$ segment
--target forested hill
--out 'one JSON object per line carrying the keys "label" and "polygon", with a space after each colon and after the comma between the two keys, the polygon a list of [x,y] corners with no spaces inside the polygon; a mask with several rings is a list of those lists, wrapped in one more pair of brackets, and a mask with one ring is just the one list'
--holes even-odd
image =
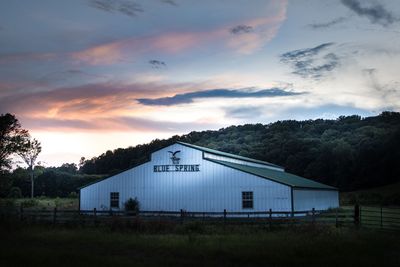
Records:
{"label": "forested hill", "polygon": [[269,124],[248,124],[240,126],[232,126],[215,131],[192,132],[186,135],[172,137],[166,140],[155,140],[148,144],[110,151],[99,156],[83,162],[80,171],[87,174],[113,174],[141,163],[147,160],[151,152],[170,144],[177,140],[265,161],[284,166],[287,171],[324,183],[335,186],[345,191],[378,186],[400,181],[400,113],[392,112],[384,112],[378,116],[363,118],[359,116],[342,116],[335,120],[326,120],[322,119],[301,121],[290,120],[277,122]]}

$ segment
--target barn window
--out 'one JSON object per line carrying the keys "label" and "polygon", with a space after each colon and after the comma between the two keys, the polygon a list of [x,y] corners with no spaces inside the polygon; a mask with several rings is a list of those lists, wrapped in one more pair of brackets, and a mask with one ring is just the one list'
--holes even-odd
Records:
{"label": "barn window", "polygon": [[251,191],[247,191],[249,192],[242,192],[242,208],[245,209],[252,209],[253,207],[253,192]]}
{"label": "barn window", "polygon": [[110,207],[113,208],[119,208],[119,192],[111,192],[110,195]]}

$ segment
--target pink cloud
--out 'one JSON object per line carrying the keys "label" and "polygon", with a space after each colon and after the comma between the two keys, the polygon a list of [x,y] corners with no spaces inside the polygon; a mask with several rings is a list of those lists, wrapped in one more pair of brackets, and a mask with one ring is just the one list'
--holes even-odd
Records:
{"label": "pink cloud", "polygon": [[108,65],[123,61],[131,61],[144,53],[162,52],[172,54],[178,53],[194,47],[208,40],[211,36],[216,34],[211,33],[173,32],[169,32],[161,35],[123,39],[112,42],[94,46],[81,51],[70,53],[71,58],[76,61],[85,63],[91,65]]}
{"label": "pink cloud", "polygon": [[135,105],[137,98],[143,97],[151,95],[162,97],[171,90],[175,91],[183,84],[166,84],[146,83],[124,84],[98,83],[72,87],[67,87],[44,91],[32,92],[21,91],[0,98],[0,113],[10,112],[26,118],[61,118],[67,120],[78,119],[88,119],[94,117],[119,115],[126,113],[140,113],[140,110],[131,110]]}
{"label": "pink cloud", "polygon": [[80,61],[85,62],[91,65],[103,65],[112,64],[119,61],[123,60],[124,56],[123,49],[125,42],[116,42],[107,44],[100,45],[86,49],[82,51],[71,53],[72,59]]}
{"label": "pink cloud", "polygon": [[245,21],[240,24],[245,25],[252,29],[247,33],[236,35],[231,35],[227,43],[228,47],[233,49],[242,54],[250,54],[258,50],[275,37],[281,25],[286,19],[287,1],[272,1],[268,7],[268,9],[274,9],[274,15],[265,17],[257,18],[250,20]]}
{"label": "pink cloud", "polygon": [[[241,21],[227,25],[224,25],[208,31],[186,32],[169,32],[151,36],[131,37],[97,45],[79,51],[56,53],[24,53],[0,56],[0,64],[30,61],[46,61],[60,59],[69,59],[75,62],[91,65],[108,65],[126,61],[130,62],[145,54],[162,53],[175,54],[198,48],[217,49],[223,49],[228,48],[235,52],[243,54],[250,54],[258,50],[271,40],[272,40],[277,33],[281,24],[286,18],[287,1],[276,1],[270,1],[266,7],[266,13],[273,13],[264,17]],[[244,34],[234,35],[230,33],[230,29],[238,25],[245,25],[251,27],[252,31]]]}
{"label": "pink cloud", "polygon": [[[239,22],[235,24],[225,25],[209,31],[187,32],[170,32],[152,36],[128,38],[94,46],[86,49],[82,51],[78,51],[70,54],[73,59],[91,65],[103,65],[112,64],[129,59],[130,60],[138,57],[144,53],[149,53],[160,52],[174,54],[201,47],[208,47],[212,46],[227,47],[238,53],[249,54],[258,50],[265,44],[273,39],[277,33],[281,24],[286,18],[287,1],[272,1],[267,5],[266,10],[274,10],[273,15]],[[246,34],[236,35],[232,35],[229,31],[229,29],[239,24],[248,25],[254,30]]]}
{"label": "pink cloud", "polygon": [[212,129],[221,127],[221,125],[214,123],[210,123],[210,121],[188,122],[162,121],[158,121],[134,117],[117,116],[110,118],[97,118],[89,120],[83,119],[73,119],[51,118],[40,118],[32,119],[22,118],[21,122],[24,127],[31,130],[50,131],[77,132],[75,131],[86,132],[107,132],[124,131],[147,132],[151,131],[160,132],[184,132],[188,129],[195,130]]}

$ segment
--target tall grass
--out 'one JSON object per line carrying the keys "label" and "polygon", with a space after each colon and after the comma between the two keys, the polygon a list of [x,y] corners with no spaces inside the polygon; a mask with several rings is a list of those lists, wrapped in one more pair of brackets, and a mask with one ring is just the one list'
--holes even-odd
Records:
{"label": "tall grass", "polygon": [[53,228],[48,228],[41,226],[26,226],[16,229],[0,230],[2,247],[0,251],[0,266],[158,266],[336,266],[399,266],[400,260],[400,249],[399,234],[373,231],[364,231],[341,228],[310,226],[268,231],[262,228],[247,228],[247,226],[234,226],[242,228],[215,228],[211,231],[197,229],[195,225],[190,225],[178,232],[145,234],[136,232],[122,231],[114,231],[110,228],[70,229],[57,227]]}

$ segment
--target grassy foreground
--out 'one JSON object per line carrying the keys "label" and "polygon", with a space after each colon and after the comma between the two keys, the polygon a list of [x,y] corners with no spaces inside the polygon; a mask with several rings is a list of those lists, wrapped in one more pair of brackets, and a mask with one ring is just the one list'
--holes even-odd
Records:
{"label": "grassy foreground", "polygon": [[1,239],[0,260],[0,266],[153,266],[334,266],[400,266],[400,250],[399,233],[391,233],[319,227],[312,227],[270,231],[262,230],[219,231],[221,233],[204,233],[144,234],[128,232],[113,232],[109,229],[104,228],[76,229],[56,228],[40,226],[27,226],[16,230],[0,230]]}

